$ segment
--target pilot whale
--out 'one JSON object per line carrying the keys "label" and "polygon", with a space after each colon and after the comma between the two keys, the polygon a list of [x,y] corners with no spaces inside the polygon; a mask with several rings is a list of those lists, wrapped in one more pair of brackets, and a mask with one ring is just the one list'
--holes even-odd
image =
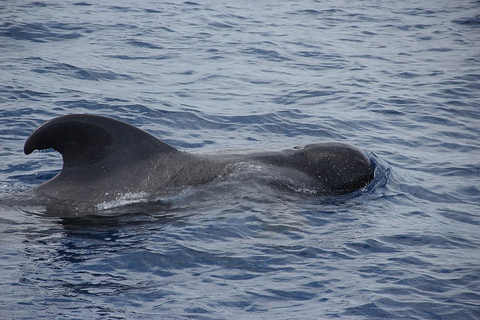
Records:
{"label": "pilot whale", "polygon": [[372,181],[374,174],[372,163],[362,151],[351,145],[335,142],[311,144],[304,147],[274,152],[261,152],[249,154],[223,154],[207,155],[193,154],[178,150],[142,130],[123,122],[101,116],[76,114],[57,117],[41,125],[25,140],[24,151],[27,155],[36,150],[54,149],[63,156],[63,167],[57,176],[33,189],[36,195],[49,199],[69,202],[80,201],[94,204],[114,200],[123,194],[150,193],[158,194],[176,188],[206,184],[231,174],[246,164],[262,168],[275,177],[279,185],[287,186],[291,185],[300,186],[323,196],[341,195],[363,188]]}

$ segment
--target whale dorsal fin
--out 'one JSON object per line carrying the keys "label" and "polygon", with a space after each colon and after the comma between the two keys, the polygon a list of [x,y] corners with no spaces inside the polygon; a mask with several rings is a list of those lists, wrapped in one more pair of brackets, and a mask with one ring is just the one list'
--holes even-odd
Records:
{"label": "whale dorsal fin", "polygon": [[38,127],[27,139],[24,146],[24,151],[27,155],[36,150],[43,150],[52,148],[62,154],[64,168],[73,167],[83,167],[93,165],[100,162],[113,154],[133,160],[140,159],[162,153],[179,152],[179,151],[145,132],[128,124],[108,118],[92,115],[68,115],[55,118]]}

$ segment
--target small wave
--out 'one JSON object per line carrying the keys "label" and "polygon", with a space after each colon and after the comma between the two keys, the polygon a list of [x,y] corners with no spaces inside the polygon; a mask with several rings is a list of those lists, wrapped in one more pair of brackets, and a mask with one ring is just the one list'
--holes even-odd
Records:
{"label": "small wave", "polygon": [[92,6],[93,4],[85,2],[77,2],[72,4],[75,6]]}
{"label": "small wave", "polygon": [[243,53],[248,54],[256,55],[259,58],[264,59],[269,61],[278,62],[288,61],[291,60],[291,59],[282,55],[278,52],[274,50],[270,50],[252,47],[243,51]]}
{"label": "small wave", "polygon": [[478,15],[471,17],[467,17],[454,20],[452,21],[455,23],[461,25],[476,27],[480,27],[480,15]]}
{"label": "small wave", "polygon": [[159,45],[155,45],[155,44],[143,41],[135,40],[131,40],[127,43],[135,47],[139,47],[151,49],[163,49],[163,47]]}
{"label": "small wave", "polygon": [[27,185],[22,183],[17,182],[12,184],[11,183],[3,182],[4,183],[0,183],[0,200],[2,199],[4,195],[7,196],[14,194],[18,194],[26,191],[30,189],[30,186]]}
{"label": "small wave", "polygon": [[18,40],[27,40],[35,42],[40,42],[59,41],[75,39],[83,36],[79,33],[70,31],[73,30],[78,30],[78,28],[73,26],[69,26],[65,24],[50,24],[34,23],[20,24],[16,25],[12,23],[8,22],[0,26],[0,35]]}
{"label": "small wave", "polygon": [[54,63],[45,65],[41,68],[36,68],[31,71],[42,74],[47,73],[52,73],[84,80],[100,81],[103,80],[130,80],[134,79],[130,76],[125,74],[118,74],[114,72],[107,70],[87,68],[83,68],[75,66],[70,64],[62,63]]}

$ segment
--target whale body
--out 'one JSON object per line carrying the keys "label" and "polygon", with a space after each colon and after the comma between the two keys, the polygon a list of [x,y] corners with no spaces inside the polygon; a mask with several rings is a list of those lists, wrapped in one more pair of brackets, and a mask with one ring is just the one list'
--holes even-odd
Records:
{"label": "whale body", "polygon": [[63,156],[63,167],[57,176],[34,189],[36,195],[53,200],[98,203],[116,199],[120,194],[152,192],[157,194],[178,188],[205,184],[227,176],[246,164],[259,167],[276,177],[277,184],[285,186],[294,185],[313,190],[317,195],[330,196],[345,194],[363,188],[373,180],[374,172],[371,161],[360,149],[347,144],[334,142],[311,144],[299,149],[293,149],[274,152],[261,152],[249,154],[228,154],[202,155],[183,152],[163,142],[151,135],[129,124],[109,118],[93,115],[77,115],[59,116],[38,127],[27,139],[24,146],[24,151],[27,155],[36,150],[43,150],[53,148]]}

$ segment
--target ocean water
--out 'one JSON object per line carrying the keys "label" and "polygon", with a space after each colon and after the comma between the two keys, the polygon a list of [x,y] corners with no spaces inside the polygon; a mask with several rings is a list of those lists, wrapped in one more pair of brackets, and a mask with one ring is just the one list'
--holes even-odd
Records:
{"label": "ocean water", "polygon": [[[0,1],[0,319],[480,319],[480,2],[476,1],[195,1]],[[73,113],[88,113],[112,117],[133,124],[179,149],[195,153],[277,150],[324,141],[340,141],[353,144],[364,150],[376,165],[375,180],[367,189],[348,196],[326,199],[298,192],[285,192],[241,178],[180,190],[154,202],[141,199],[106,204],[102,215],[75,219],[48,218],[43,207],[25,196],[32,188],[52,178],[61,169],[62,158],[53,151],[23,155],[23,142],[36,127],[53,117]]]}

